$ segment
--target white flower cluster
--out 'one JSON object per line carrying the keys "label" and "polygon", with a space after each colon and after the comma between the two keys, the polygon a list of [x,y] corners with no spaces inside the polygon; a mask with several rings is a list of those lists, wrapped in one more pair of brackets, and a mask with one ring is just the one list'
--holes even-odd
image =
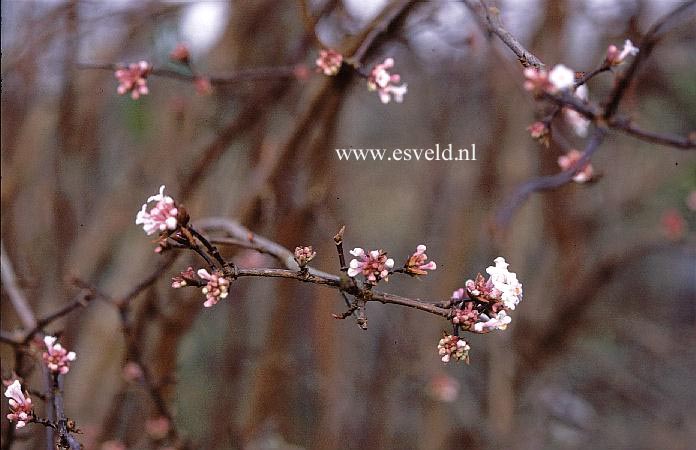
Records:
{"label": "white flower cluster", "polygon": [[516,273],[510,272],[507,269],[509,265],[503,257],[499,257],[494,260],[495,266],[490,266],[485,270],[490,276],[490,280],[493,284],[494,289],[499,291],[500,298],[507,309],[514,310],[516,306],[522,299],[522,284],[518,281]]}

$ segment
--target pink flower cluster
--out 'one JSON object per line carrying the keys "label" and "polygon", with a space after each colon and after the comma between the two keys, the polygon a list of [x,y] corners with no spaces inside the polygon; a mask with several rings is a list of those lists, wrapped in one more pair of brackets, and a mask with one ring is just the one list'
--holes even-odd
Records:
{"label": "pink flower cluster", "polygon": [[[572,149],[567,154],[563,155],[558,158],[558,164],[561,169],[565,171],[575,169],[583,154],[579,150]],[[585,166],[580,169],[573,178],[574,181],[578,183],[584,183],[593,179],[594,173],[593,167],[589,162]]]}
{"label": "pink flower cluster", "polygon": [[522,285],[518,280],[516,274],[508,270],[508,265],[503,257],[499,257],[494,260],[495,266],[489,266],[485,271],[490,275],[487,280],[479,273],[475,280],[467,280],[465,289],[461,288],[453,292],[451,299],[455,306],[452,315],[452,322],[467,331],[478,333],[486,333],[496,330],[505,330],[512,320],[508,313],[516,307],[522,299]]}
{"label": "pink flower cluster", "polygon": [[462,339],[457,336],[446,334],[443,337],[439,342],[437,348],[442,361],[446,363],[450,361],[453,357],[457,361],[464,361],[468,363],[470,346]]}
{"label": "pink flower cluster", "polygon": [[[138,225],[142,224],[145,232],[150,235],[156,232],[172,231],[178,228],[179,224],[178,216],[179,212],[175,202],[172,197],[164,195],[165,186],[161,185],[159,194],[149,197],[147,201],[142,208],[137,214],[135,224]],[[156,202],[154,207],[147,211],[149,202]]]}
{"label": "pink flower cluster", "polygon": [[45,336],[44,341],[47,350],[42,355],[44,362],[52,372],[64,375],[69,372],[70,363],[76,359],[76,355],[75,352],[69,352],[58,343],[56,343],[57,338],[52,336]]}
{"label": "pink flower cluster", "polygon": [[356,277],[359,273],[363,275],[368,283],[375,284],[382,279],[388,282],[388,276],[391,270],[394,266],[394,260],[387,257],[387,253],[382,250],[373,250],[369,252],[365,252],[362,248],[356,248],[348,252],[357,258],[350,261],[347,273],[349,277]]}
{"label": "pink flower cluster", "polygon": [[147,61],[141,61],[138,63],[130,63],[127,68],[120,68],[115,71],[115,76],[119,83],[117,90],[118,94],[122,95],[130,92],[132,99],[136,100],[142,95],[147,95],[149,91],[146,78],[152,72],[152,67]]}
{"label": "pink flower cluster", "polygon": [[628,56],[634,56],[638,54],[639,50],[630,40],[626,40],[623,48],[620,52],[615,45],[610,45],[607,50],[606,57],[606,62],[611,65],[615,66],[623,63]]}
{"label": "pink flower cluster", "polygon": [[343,61],[343,55],[332,49],[320,50],[319,56],[315,61],[318,71],[323,73],[328,76],[332,76],[336,75],[339,71],[342,65]]}
{"label": "pink flower cluster", "polygon": [[26,396],[18,379],[8,386],[4,394],[9,400],[10,413],[6,416],[9,421],[17,423],[16,428],[23,428],[27,423],[31,422],[33,418],[32,401],[27,393]]}
{"label": "pink flower cluster", "polygon": [[206,297],[204,304],[205,307],[210,307],[216,304],[221,300],[228,297],[230,281],[220,272],[215,270],[212,274],[204,269],[199,269],[197,273],[199,277],[208,283],[202,288],[202,292]]}
{"label": "pink flower cluster", "polygon": [[404,267],[406,272],[412,275],[427,275],[427,270],[436,270],[437,266],[434,261],[426,262],[428,258],[425,253],[426,249],[425,245],[422,244],[417,246],[416,252],[413,253],[409,258]]}
{"label": "pink flower cluster", "polygon": [[377,91],[381,101],[385,104],[389,103],[392,98],[398,103],[403,102],[403,97],[407,92],[407,84],[396,85],[401,81],[399,74],[391,74],[388,70],[394,67],[394,60],[388,57],[384,62],[375,66],[369,74],[367,84],[370,91]]}

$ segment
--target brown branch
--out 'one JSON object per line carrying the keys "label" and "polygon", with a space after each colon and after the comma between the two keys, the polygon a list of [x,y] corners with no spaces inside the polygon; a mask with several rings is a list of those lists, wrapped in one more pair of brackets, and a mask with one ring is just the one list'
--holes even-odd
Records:
{"label": "brown branch", "polygon": [[692,150],[696,149],[696,139],[691,135],[686,137],[675,135],[644,130],[638,127],[627,118],[618,116],[611,119],[608,124],[612,129],[620,130],[627,134],[644,141],[672,147],[683,150]]}
{"label": "brown branch", "polygon": [[392,304],[414,308],[447,318],[450,318],[450,310],[436,305],[434,302],[404,297],[398,295],[372,290],[370,285],[357,281],[350,283],[346,278],[317,270],[311,267],[305,272],[301,272],[295,261],[293,252],[270,240],[254,234],[233,220],[224,218],[207,218],[195,222],[198,228],[209,231],[223,231],[236,239],[253,239],[255,247],[264,253],[272,255],[285,265],[288,269],[258,268],[237,268],[236,277],[263,277],[293,279],[301,282],[317,284],[327,286],[368,301],[375,301],[385,304]]}
{"label": "brown branch", "polygon": [[490,34],[494,34],[517,56],[518,60],[523,67],[533,67],[540,69],[545,67],[544,63],[537,57],[523,46],[509,31],[503,27],[500,21],[499,10],[496,8],[489,8],[483,0],[476,2],[473,0],[462,0],[477,19],[477,23]]}
{"label": "brown branch", "polygon": [[[229,85],[245,82],[275,79],[287,79],[296,77],[296,66],[279,66],[277,67],[263,67],[246,69],[242,69],[231,74],[225,75],[203,75],[196,73],[187,73],[171,69],[163,68],[154,68],[150,71],[150,75],[189,82],[193,82],[201,78],[205,78],[213,85]],[[115,64],[111,63],[103,64],[79,63],[76,68],[84,70],[100,70],[115,71],[126,66],[122,64]]]}
{"label": "brown branch", "polygon": [[495,223],[500,227],[506,227],[509,223],[516,211],[522,204],[532,193],[540,191],[556,189],[570,182],[576,174],[584,168],[598,148],[602,142],[606,134],[605,130],[597,127],[587,144],[580,159],[573,168],[550,176],[544,176],[530,180],[518,187],[512,195],[496,215]]}

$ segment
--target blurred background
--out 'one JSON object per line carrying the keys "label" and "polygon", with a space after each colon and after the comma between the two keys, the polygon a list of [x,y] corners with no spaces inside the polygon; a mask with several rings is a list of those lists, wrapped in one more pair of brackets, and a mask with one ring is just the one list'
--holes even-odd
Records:
{"label": "blurred background", "polygon": [[[134,221],[141,204],[162,185],[197,219],[226,216],[285,246],[313,245],[319,253],[312,266],[335,273],[339,272],[332,236],[346,224],[346,247],[385,248],[399,263],[423,242],[439,269],[420,279],[392,278],[381,290],[440,301],[503,255],[524,284],[525,296],[506,332],[466,337],[472,348],[470,365],[441,363],[435,348],[447,321],[415,310],[391,305],[368,304],[369,330],[330,317],[346,309],[337,291],[282,279],[235,280],[227,300],[204,310],[199,290],[170,289],[170,277],[199,262],[186,252],[133,302],[137,338],[146,364],[174,415],[177,432],[200,449],[542,449],[687,449],[696,441],[696,270],[695,246],[696,159],[692,153],[647,143],[612,132],[592,161],[600,181],[531,196],[505,229],[491,227],[492,217],[519,184],[538,175],[558,172],[557,157],[570,146],[583,146],[560,121],[554,128],[565,145],[539,146],[525,128],[540,117],[540,108],[522,88],[522,71],[507,47],[483,34],[464,4],[451,1],[413,2],[370,47],[364,60],[367,68],[391,56],[409,91],[403,103],[383,105],[362,79],[346,72],[332,78],[313,73],[320,44],[349,53],[392,8],[387,2],[355,0],[153,1],[49,1],[7,0],[2,2],[2,245],[38,318],[74,301],[76,276],[117,299],[150,274],[162,258]],[[158,412],[143,386],[124,379],[125,346],[117,309],[97,300],[47,328],[79,356],[65,380],[66,412],[79,423],[85,448],[157,448],[145,427]],[[590,70],[602,62],[608,44],[636,43],[655,20],[678,5],[677,1],[497,1],[505,26],[547,64],[563,63],[576,70]],[[645,129],[685,135],[696,130],[696,29],[694,19],[665,35],[620,107]],[[145,59],[159,68],[181,71],[168,57],[179,42],[188,42],[194,67],[203,74],[223,75],[249,68],[305,65],[310,73],[214,86],[211,95],[200,95],[190,81],[150,76],[150,94],[137,101],[116,94],[117,82],[112,71],[80,68],[79,64],[129,63]],[[477,148],[477,162],[339,162],[334,148],[429,148],[437,144]],[[227,246],[223,253],[241,266],[277,267],[275,260]],[[21,430],[13,448],[43,448],[44,432],[36,424]],[[601,101],[612,86],[613,74],[602,74],[589,83],[590,100]],[[2,289],[2,330],[11,332],[22,326]],[[11,346],[0,345],[4,380],[16,369]],[[39,369],[27,381],[40,390]]]}

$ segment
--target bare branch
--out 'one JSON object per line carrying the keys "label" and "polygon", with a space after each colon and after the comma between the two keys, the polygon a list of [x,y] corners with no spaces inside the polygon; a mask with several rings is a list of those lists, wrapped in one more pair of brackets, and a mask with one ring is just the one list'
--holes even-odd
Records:
{"label": "bare branch", "polygon": [[16,282],[16,276],[11,262],[7,254],[4,246],[4,242],[0,242],[0,262],[3,287],[7,293],[14,308],[21,321],[24,328],[29,329],[36,327],[36,318],[26,298]]}

